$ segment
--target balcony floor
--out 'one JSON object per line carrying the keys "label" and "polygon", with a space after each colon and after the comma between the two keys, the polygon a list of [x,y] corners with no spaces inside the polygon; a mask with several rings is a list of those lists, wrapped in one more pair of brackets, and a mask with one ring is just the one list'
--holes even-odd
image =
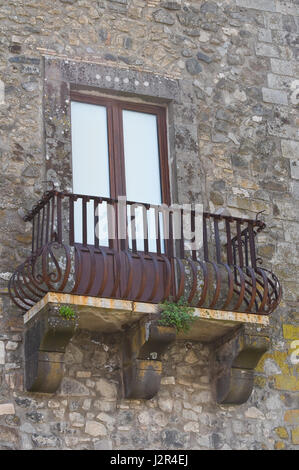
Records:
{"label": "balcony floor", "polygon": [[[128,326],[144,317],[158,312],[158,305],[150,303],[136,302],[125,300],[111,299],[49,292],[24,315],[24,325],[28,324],[49,308],[66,304],[72,307],[78,315],[79,328],[106,333],[121,331],[124,326]],[[197,318],[189,332],[185,334],[180,333],[177,339],[182,340],[195,340],[203,342],[212,342],[226,335],[243,324],[250,324],[257,327],[265,327],[269,325],[269,318],[264,315],[250,314],[201,308],[195,308],[195,315]]]}

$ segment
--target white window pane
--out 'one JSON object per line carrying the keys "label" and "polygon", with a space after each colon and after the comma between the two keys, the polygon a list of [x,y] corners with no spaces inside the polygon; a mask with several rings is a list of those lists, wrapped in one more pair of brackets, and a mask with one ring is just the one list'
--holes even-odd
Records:
{"label": "white window pane", "polygon": [[[89,201],[86,205],[87,229],[87,244],[93,245],[95,242],[95,234],[98,239],[101,246],[109,246],[108,235],[108,216],[107,205],[106,201],[101,204],[96,205],[95,214],[94,211],[94,201]],[[79,198],[78,200],[74,202],[74,238],[76,243],[83,243],[83,235],[82,231],[83,227],[82,204],[82,199]]]}
{"label": "white window pane", "polygon": [[148,238],[148,252],[157,252],[158,250],[157,242],[158,232],[158,223],[157,219],[159,216],[160,236],[160,249],[163,254],[164,252],[163,227],[163,221],[161,212],[158,214],[154,208],[149,208],[147,211],[144,206],[140,206],[136,207],[134,212],[135,216],[132,221],[133,213],[132,206],[128,206],[127,218],[128,230],[128,240],[129,248],[132,249],[132,243],[133,235],[136,242],[137,251],[144,251],[145,248],[144,243],[144,239]]}
{"label": "white window pane", "polygon": [[161,189],[160,176],[159,153],[157,130],[157,119],[156,115],[132,111],[123,110],[124,151],[126,179],[126,191],[128,200],[157,204],[161,204]]}
{"label": "white window pane", "polygon": [[[71,107],[72,139],[72,158],[73,180],[73,192],[77,194],[82,194],[96,196],[110,197],[109,170],[108,138],[107,133],[107,113],[105,107],[86,103],[72,102]],[[82,204],[80,200],[75,203],[75,242],[82,243]],[[87,203],[87,242],[93,244],[94,242],[94,223],[93,202]]]}
{"label": "white window pane", "polygon": [[[113,212],[112,218],[109,212],[109,209],[107,203],[108,202],[101,202],[103,203],[99,204],[96,210],[97,221],[96,228],[96,235],[98,239],[101,246],[108,246],[109,244],[109,222],[108,224],[109,218],[108,220],[109,214],[110,216],[110,222],[114,222],[115,217]],[[113,207],[110,206],[110,210],[113,210]]]}
{"label": "white window pane", "polygon": [[[126,187],[127,199],[133,201],[153,204],[157,205],[161,204],[161,195],[160,164],[157,127],[157,119],[156,115],[132,111],[123,110],[124,151],[126,178]],[[137,250],[144,251],[144,238],[148,237],[148,248],[150,252],[157,252],[155,209],[146,210],[147,234],[146,233],[143,211],[140,206],[135,212],[135,231]],[[131,214],[128,214],[128,229],[129,247],[132,248]],[[160,217],[160,236],[163,235],[163,223]],[[161,240],[161,250],[164,251],[164,245]]]}

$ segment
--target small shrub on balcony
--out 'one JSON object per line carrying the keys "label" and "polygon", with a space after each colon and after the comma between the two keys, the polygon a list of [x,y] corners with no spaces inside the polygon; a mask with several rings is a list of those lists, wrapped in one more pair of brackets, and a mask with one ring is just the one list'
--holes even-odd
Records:
{"label": "small shrub on balcony", "polygon": [[68,320],[71,320],[76,318],[76,316],[75,312],[72,307],[71,307],[67,305],[61,305],[59,309],[59,314],[64,318]]}
{"label": "small shrub on balcony", "polygon": [[196,317],[194,315],[194,308],[190,307],[185,299],[183,297],[176,302],[167,300],[160,304],[159,303],[160,311],[160,319],[158,323],[162,326],[168,326],[176,328],[176,332],[179,333],[181,330],[185,333],[189,331]]}

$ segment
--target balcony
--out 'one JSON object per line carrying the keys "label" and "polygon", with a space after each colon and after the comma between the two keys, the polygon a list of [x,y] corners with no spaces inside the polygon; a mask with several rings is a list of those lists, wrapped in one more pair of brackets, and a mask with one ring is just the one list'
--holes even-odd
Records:
{"label": "balcony", "polygon": [[[191,240],[184,239],[183,228],[184,209],[179,207],[164,208],[160,206],[124,201],[120,204],[119,200],[49,191],[26,217],[26,221],[32,221],[32,254],[16,270],[9,283],[9,289],[12,300],[24,311],[30,310],[47,292],[67,293],[75,295],[127,300],[157,304],[172,296],[176,301],[183,296],[194,307],[253,314],[268,315],[278,306],[281,295],[280,285],[275,275],[265,268],[260,268],[256,250],[256,235],[266,227],[262,221],[203,212],[202,223],[202,245],[197,249],[192,245],[196,223],[195,209],[190,211]],[[109,237],[117,228],[124,221],[126,234],[120,239]],[[99,222],[106,227],[103,239],[99,239]],[[150,225],[155,225],[152,231]]]}
{"label": "balcony", "polygon": [[[257,235],[266,227],[262,221],[204,212],[200,215],[194,206],[186,212],[186,208],[175,206],[168,207],[138,203],[130,201],[52,191],[47,192],[25,219],[32,222],[32,248],[30,256],[14,272],[9,283],[9,290],[12,301],[25,313],[24,322],[27,329],[27,344],[34,342],[32,330],[38,318],[49,316],[43,327],[47,332],[50,327],[49,309],[64,303],[73,305],[77,311],[79,327],[107,332],[133,327],[145,318],[154,318],[158,311],[157,304],[172,297],[176,301],[183,296],[194,309],[198,320],[190,332],[180,338],[211,342],[219,340],[249,324],[264,326],[268,324],[267,316],[277,307],[281,298],[281,286],[275,274],[261,266],[256,247]],[[34,371],[28,372],[27,388],[33,390],[48,391],[56,388],[41,385],[41,376],[46,379],[42,372],[38,380],[32,379]],[[158,337],[168,345],[170,332],[161,333],[161,327],[151,325],[156,352]],[[144,396],[137,385],[138,392],[128,392],[127,396]],[[48,335],[45,333],[38,346],[41,355],[41,344]],[[32,355],[28,345],[27,363]],[[133,357],[142,357],[140,344],[139,353]],[[241,398],[229,398],[235,403]],[[245,337],[252,338],[252,332]],[[251,364],[244,369],[255,367]],[[142,327],[149,329],[144,322]],[[264,352],[264,345],[259,350]],[[245,347],[244,339],[241,349]],[[219,398],[220,403],[226,400]]]}

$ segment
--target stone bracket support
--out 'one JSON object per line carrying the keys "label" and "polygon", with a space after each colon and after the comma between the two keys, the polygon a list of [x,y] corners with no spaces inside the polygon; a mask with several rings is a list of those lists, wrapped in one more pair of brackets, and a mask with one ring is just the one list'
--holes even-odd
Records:
{"label": "stone bracket support", "polygon": [[[25,331],[25,382],[26,390],[39,393],[55,393],[59,387],[64,373],[64,356],[66,348],[78,328],[107,334],[122,331],[120,345],[122,389],[120,393],[122,397],[134,399],[150,399],[159,391],[162,373],[162,355],[173,341],[199,341],[211,345],[210,365],[211,377],[216,401],[220,404],[240,404],[245,402],[252,392],[254,381],[254,369],[261,357],[269,348],[269,319],[264,316],[255,316],[231,312],[212,311],[205,309],[196,309],[197,319],[189,332],[176,334],[176,329],[159,325],[157,305],[110,299],[91,298],[66,294],[49,293],[26,314],[24,319]],[[76,313],[75,320],[67,320],[59,314],[60,305],[70,305]]]}
{"label": "stone bracket support", "polygon": [[233,405],[245,403],[249,398],[252,392],[254,383],[254,370],[262,356],[269,348],[270,341],[268,331],[264,328],[259,331],[249,325],[244,325],[228,338],[224,338],[219,342],[214,344],[213,359],[213,363],[212,367],[213,373],[214,392],[217,403],[222,404]]}
{"label": "stone bracket support", "polygon": [[77,326],[75,320],[68,320],[61,317],[55,309],[49,309],[47,312],[37,316],[25,326],[25,386],[28,391],[44,393],[54,393],[59,386],[63,376],[64,356],[65,350],[75,331]]}
{"label": "stone bracket support", "polygon": [[139,322],[131,328],[125,333],[122,353],[123,359],[123,376],[124,396],[127,398],[135,398],[150,399],[157,393],[160,387],[162,371],[161,355],[176,338],[176,332],[174,328],[157,325],[157,321],[149,320]]}

